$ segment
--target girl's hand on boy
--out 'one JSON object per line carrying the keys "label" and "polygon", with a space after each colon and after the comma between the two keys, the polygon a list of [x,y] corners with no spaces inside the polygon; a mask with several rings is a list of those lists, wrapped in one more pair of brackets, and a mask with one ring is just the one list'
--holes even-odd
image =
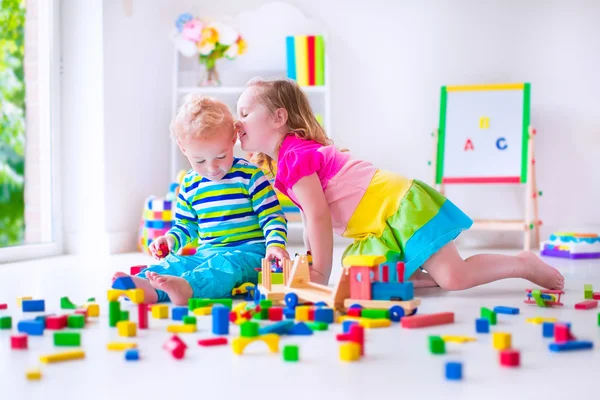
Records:
{"label": "girl's hand on boy", "polygon": [[288,252],[284,249],[280,247],[275,246],[271,246],[267,248],[265,257],[267,261],[278,260],[280,261],[285,260],[289,260],[290,258]]}
{"label": "girl's hand on boy", "polygon": [[164,258],[169,254],[174,246],[174,239],[169,236],[161,236],[157,238],[150,244],[149,249],[152,255],[155,259],[159,259]]}

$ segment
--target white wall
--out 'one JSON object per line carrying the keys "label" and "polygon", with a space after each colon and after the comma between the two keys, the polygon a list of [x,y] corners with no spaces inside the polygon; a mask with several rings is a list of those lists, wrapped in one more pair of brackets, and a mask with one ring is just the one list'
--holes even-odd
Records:
{"label": "white wall", "polygon": [[[321,20],[327,28],[332,90],[332,128],[340,146],[348,147],[358,156],[375,161],[381,167],[430,182],[434,174],[426,164],[432,154],[431,131],[437,127],[440,85],[527,81],[532,83],[532,121],[538,131],[537,143],[538,184],[544,193],[540,203],[540,215],[544,222],[543,237],[553,230],[600,229],[600,213],[597,206],[600,193],[597,164],[600,147],[600,101],[597,96],[600,85],[600,56],[598,50],[600,3],[583,0],[569,1],[428,1],[391,1],[292,0],[294,4],[311,17]],[[133,0],[133,15],[126,16],[122,0],[105,0],[103,9],[104,89],[104,137],[106,228],[113,238],[128,239],[118,250],[133,249],[143,199],[150,193],[162,195],[171,178],[168,172],[172,50],[168,37],[178,14],[187,11],[199,16],[219,18],[267,3],[259,0],[207,2],[188,0]],[[448,196],[475,218],[493,217],[516,218],[523,213],[523,192],[512,188],[450,188]],[[464,245],[521,245],[522,236],[515,233],[469,233],[464,236]]]}

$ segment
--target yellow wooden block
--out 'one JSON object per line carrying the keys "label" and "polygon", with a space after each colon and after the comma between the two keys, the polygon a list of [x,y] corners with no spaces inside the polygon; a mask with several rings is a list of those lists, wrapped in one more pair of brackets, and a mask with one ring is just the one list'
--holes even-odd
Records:
{"label": "yellow wooden block", "polygon": [[152,316],[153,318],[162,319],[168,319],[169,309],[167,305],[154,305],[152,308]]}
{"label": "yellow wooden block", "polygon": [[255,337],[240,337],[234,338],[232,342],[232,346],[233,352],[237,355],[242,355],[247,345],[256,341],[263,341],[268,347],[271,352],[275,353],[279,351],[279,335],[272,333],[267,334]]}
{"label": "yellow wooden block", "polygon": [[107,348],[110,351],[123,351],[128,349],[137,348],[137,344],[136,343],[126,342],[112,342],[108,343]]}
{"label": "yellow wooden block", "polygon": [[87,304],[85,308],[87,309],[88,313],[88,317],[99,317],[100,313],[100,311],[99,304],[93,303],[91,304]]}
{"label": "yellow wooden block", "polygon": [[236,305],[236,306],[232,308],[232,311],[238,313],[244,311],[247,305],[247,302],[241,302]]}
{"label": "yellow wooden block", "polygon": [[109,289],[107,293],[107,297],[108,301],[118,301],[119,297],[124,296],[130,299],[132,303],[139,304],[143,303],[144,299],[144,293],[142,289],[137,288],[135,289],[125,290],[113,289]]}
{"label": "yellow wooden block", "polygon": [[463,343],[476,341],[476,338],[472,337],[464,336],[457,336],[443,335],[442,338],[445,342]]}
{"label": "yellow wooden block", "polygon": [[197,331],[196,325],[190,324],[184,324],[182,325],[169,325],[167,328],[167,332],[174,333],[193,333]]}
{"label": "yellow wooden block", "polygon": [[135,337],[137,333],[137,327],[135,323],[130,321],[121,321],[117,323],[117,327],[119,336],[126,337]]}
{"label": "yellow wooden block", "polygon": [[348,256],[344,257],[343,262],[343,267],[373,267],[378,266],[386,261],[386,256],[373,256],[357,255]]}
{"label": "yellow wooden block", "polygon": [[534,317],[532,318],[528,318],[527,317],[526,322],[536,324],[541,324],[545,322],[556,322],[557,320],[557,318],[551,317]]}
{"label": "yellow wooden block", "polygon": [[40,380],[42,376],[41,371],[42,370],[36,369],[30,369],[26,371],[26,378],[29,380]]}
{"label": "yellow wooden block", "polygon": [[391,320],[382,318],[376,319],[371,319],[359,317],[345,316],[340,316],[337,321],[340,323],[347,320],[357,321],[361,327],[368,329],[388,327],[391,326]]}
{"label": "yellow wooden block", "polygon": [[494,333],[493,334],[493,347],[498,350],[505,350],[511,348],[511,334],[509,333],[500,332],[496,332]]}
{"label": "yellow wooden block", "polygon": [[309,321],[309,311],[312,306],[297,306],[295,309],[295,320],[300,321]]}
{"label": "yellow wooden block", "polygon": [[17,297],[16,301],[18,308],[22,308],[22,301],[25,300],[32,300],[34,299],[30,296],[24,296],[20,297]]}
{"label": "yellow wooden block", "polygon": [[211,315],[212,311],[212,306],[207,306],[209,307],[203,307],[197,308],[193,310],[193,313],[198,316],[204,316]]}
{"label": "yellow wooden block", "polygon": [[340,345],[340,360],[345,361],[355,361],[360,359],[360,345],[356,343],[348,342],[349,343],[344,343]]}
{"label": "yellow wooden block", "polygon": [[70,360],[81,359],[85,357],[84,351],[78,350],[69,351],[40,356],[40,361],[43,363],[52,363],[66,361]]}

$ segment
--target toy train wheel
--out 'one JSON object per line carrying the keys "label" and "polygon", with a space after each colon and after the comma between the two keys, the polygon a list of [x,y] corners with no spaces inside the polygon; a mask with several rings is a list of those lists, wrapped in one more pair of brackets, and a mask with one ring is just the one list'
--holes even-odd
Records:
{"label": "toy train wheel", "polygon": [[363,306],[359,304],[353,304],[348,308],[351,309],[363,309]]}
{"label": "toy train wheel", "polygon": [[285,295],[284,299],[285,303],[288,308],[295,308],[298,304],[299,299],[298,298],[297,294],[293,293],[289,293]]}
{"label": "toy train wheel", "polygon": [[403,317],[405,316],[405,312],[403,308],[400,306],[396,305],[389,308],[389,317],[391,321],[396,322],[400,322]]}
{"label": "toy train wheel", "polygon": [[412,316],[413,315],[417,314],[417,312],[418,308],[415,308],[410,315]]}

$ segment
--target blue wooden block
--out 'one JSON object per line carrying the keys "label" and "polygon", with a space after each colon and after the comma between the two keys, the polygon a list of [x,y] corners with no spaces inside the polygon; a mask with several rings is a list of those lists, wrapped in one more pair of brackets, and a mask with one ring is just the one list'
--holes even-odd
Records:
{"label": "blue wooden block", "polygon": [[288,319],[271,324],[260,328],[259,330],[259,334],[262,335],[270,333],[274,333],[279,335],[283,335],[288,333],[294,325],[294,319]]}
{"label": "blue wooden block", "polygon": [[458,362],[447,362],[445,366],[445,371],[446,379],[451,380],[461,380],[462,378],[462,363]]}
{"label": "blue wooden block", "polygon": [[176,308],[172,308],[172,319],[178,321],[179,321],[183,320],[183,317],[188,315],[188,307],[174,307]]}
{"label": "blue wooden block", "polygon": [[284,308],[284,310],[283,312],[286,319],[295,319],[295,309],[293,308]]}
{"label": "blue wooden block", "polygon": [[322,301],[318,302],[313,305],[316,307],[327,307],[327,303],[326,303]]}
{"label": "blue wooden block", "polygon": [[41,312],[45,311],[45,301],[43,300],[23,300],[22,303],[22,311],[25,312]]}
{"label": "blue wooden block", "polygon": [[498,314],[504,314],[515,315],[519,314],[520,310],[517,308],[501,306],[497,306],[492,310]]}
{"label": "blue wooden block", "polygon": [[229,334],[229,310],[228,308],[218,304],[214,304],[212,308],[212,330],[213,334],[218,335],[225,335]]}
{"label": "blue wooden block", "polygon": [[132,277],[126,276],[116,278],[112,285],[113,290],[114,289],[125,290],[135,289],[137,287],[131,278]]}
{"label": "blue wooden block", "polygon": [[593,342],[589,341],[570,341],[562,343],[549,343],[549,350],[554,352],[571,351],[575,350],[592,349],[593,347]]}
{"label": "blue wooden block", "polygon": [[489,320],[484,318],[479,318],[475,320],[476,330],[477,333],[488,333],[490,332],[490,328]]}
{"label": "blue wooden block", "polygon": [[543,337],[547,338],[551,338],[554,337],[554,331],[555,323],[551,322],[543,322],[542,328],[543,332]]}
{"label": "blue wooden block", "polygon": [[330,308],[317,308],[316,310],[315,308],[314,318],[315,322],[324,322],[329,324],[334,322],[334,310]]}
{"label": "blue wooden block", "polygon": [[348,333],[350,332],[350,328],[353,324],[354,325],[359,323],[357,321],[347,320],[345,321],[343,321],[342,324],[343,333]]}
{"label": "blue wooden block", "polygon": [[125,351],[125,360],[130,361],[135,361],[139,360],[139,353],[138,349],[129,349]]}
{"label": "blue wooden block", "polygon": [[19,322],[17,328],[19,332],[28,334],[32,336],[38,336],[43,335],[45,325],[43,321],[29,320],[24,320]]}
{"label": "blue wooden block", "polygon": [[303,322],[298,322],[300,323],[295,324],[288,332],[289,335],[313,335],[313,331]]}
{"label": "blue wooden block", "polygon": [[395,283],[390,283],[376,282],[371,284],[372,300],[397,300],[408,301],[414,299],[414,287],[413,282]]}

